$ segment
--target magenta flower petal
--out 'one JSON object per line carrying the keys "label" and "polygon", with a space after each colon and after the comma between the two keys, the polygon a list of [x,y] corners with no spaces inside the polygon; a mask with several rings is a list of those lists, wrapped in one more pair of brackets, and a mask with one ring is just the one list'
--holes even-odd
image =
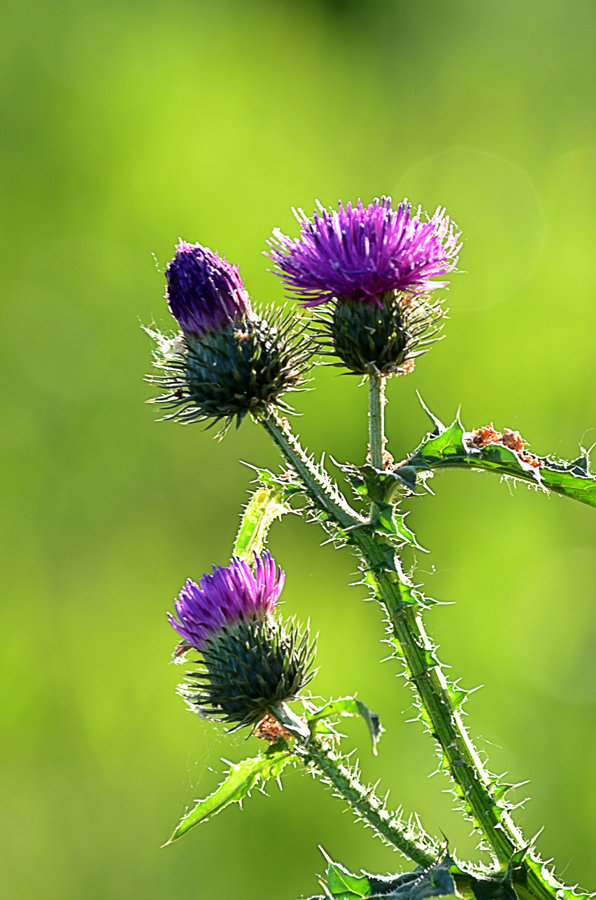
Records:
{"label": "magenta flower petal", "polygon": [[265,551],[261,558],[255,554],[255,573],[245,561],[237,557],[233,557],[228,567],[213,566],[213,574],[204,574],[198,585],[189,578],[174,604],[178,619],[169,612],[168,617],[171,625],[183,639],[198,650],[202,650],[212,637],[228,626],[242,620],[264,618],[271,613],[281,593],[286,575],[275,563],[269,552]]}
{"label": "magenta flower petal", "polygon": [[430,221],[421,221],[421,208],[412,217],[410,204],[405,200],[393,211],[390,197],[384,197],[364,207],[360,200],[354,208],[349,202],[345,208],[340,203],[337,211],[326,210],[321,205],[310,220],[302,211],[294,212],[301,226],[301,236],[295,239],[285,236],[278,228],[269,242],[270,250],[267,254],[275,264],[275,272],[305,306],[316,306],[336,298],[342,300],[355,299],[380,304],[380,296],[389,290],[415,294],[424,293],[432,288],[443,287],[449,282],[443,277],[455,268],[460,248],[459,235],[444,209],[438,208]]}

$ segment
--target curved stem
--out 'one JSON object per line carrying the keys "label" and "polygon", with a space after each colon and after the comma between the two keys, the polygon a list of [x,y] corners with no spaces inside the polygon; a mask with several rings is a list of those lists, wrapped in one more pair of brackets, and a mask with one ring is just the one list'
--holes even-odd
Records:
{"label": "curved stem", "polygon": [[299,751],[305,764],[314,766],[323,780],[333,787],[334,793],[345,800],[358,818],[370,825],[387,843],[393,846],[418,865],[426,868],[436,863],[440,848],[423,832],[414,837],[401,822],[398,815],[388,811],[372,789],[362,784],[357,770],[344,765],[340,756],[330,749],[324,748],[321,743],[313,739],[307,746],[302,746]]}
{"label": "curved stem", "polygon": [[[354,530],[352,539],[368,562],[377,587],[378,598],[388,613],[398,650],[404,659],[409,679],[418,693],[424,715],[433,736],[439,743],[451,777],[459,789],[459,795],[481,830],[500,864],[507,865],[516,852],[526,850],[528,845],[506,808],[498,803],[493,793],[491,778],[482,763],[464,724],[461,713],[454,702],[441,665],[435,655],[436,648],[425,629],[419,607],[396,558],[396,571],[387,571],[385,558],[372,537],[362,530]],[[525,877],[528,890],[541,900],[553,900],[557,893],[542,876],[540,864],[529,855]]]}
{"label": "curved stem", "polygon": [[426,631],[411,588],[396,562],[397,571],[388,571],[386,559],[373,539],[367,534],[355,532],[352,539],[358,545],[369,565],[376,584],[377,597],[387,611],[399,650],[404,659],[409,679],[417,691],[432,735],[438,741],[451,776],[460,789],[461,798],[480,827],[500,863],[506,864],[514,853],[526,846],[523,837],[506,811],[498,806],[492,793],[491,780],[482,763],[466,729],[460,712],[453,701],[449,686],[435,652],[436,648]]}
{"label": "curved stem", "polygon": [[[427,634],[404,576],[398,571],[388,569],[387,558],[369,530],[353,527],[358,521],[355,513],[309,458],[289,428],[270,416],[263,424],[304,483],[312,500],[344,528],[351,528],[350,539],[359,549],[375,582],[377,597],[387,611],[398,646],[404,657],[409,677],[419,696],[433,735],[440,744],[451,776],[460,789],[463,800],[481,829],[499,861],[506,864],[515,851],[524,848],[523,839],[506,812],[499,810],[491,793],[489,775],[484,769],[459,713],[453,704],[445,678],[439,665],[430,661],[434,648]],[[375,394],[380,400],[380,389]],[[393,563],[399,567],[397,558]]]}
{"label": "curved stem", "polygon": [[[286,459],[298,473],[310,498],[343,529],[349,529],[350,542],[357,547],[375,584],[377,598],[389,615],[396,644],[405,661],[408,676],[419,696],[424,716],[435,739],[439,742],[447,767],[465,805],[488,842],[499,863],[507,864],[516,852],[528,846],[506,809],[499,805],[493,794],[491,780],[481,761],[454,702],[440,664],[434,655],[435,648],[424,627],[414,592],[401,571],[398,557],[389,565],[385,546],[381,546],[367,528],[354,527],[364,522],[349,506],[341,493],[328,479],[323,470],[312,462],[288,427],[275,418],[271,417],[263,423]],[[556,894],[541,876],[540,867],[527,864],[527,888],[541,900],[551,900]],[[375,428],[383,421],[377,417]]]}
{"label": "curved stem", "polygon": [[377,797],[372,787],[363,785],[356,766],[347,766],[342,756],[311,735],[305,723],[294,714],[285,703],[273,705],[271,711],[277,720],[292,733],[295,738],[293,749],[306,765],[315,769],[323,782],[331,786],[336,796],[345,800],[356,816],[374,829],[385,842],[396,848],[415,863],[425,868],[435,864],[440,852],[440,846],[416,823],[415,828],[401,822],[399,814],[387,809],[383,801]]}

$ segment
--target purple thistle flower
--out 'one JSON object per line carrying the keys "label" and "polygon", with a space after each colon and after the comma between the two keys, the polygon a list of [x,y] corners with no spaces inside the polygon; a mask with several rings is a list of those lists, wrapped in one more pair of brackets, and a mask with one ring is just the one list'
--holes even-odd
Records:
{"label": "purple thistle flower", "polygon": [[255,553],[255,571],[243,560],[238,557],[233,557],[228,567],[213,566],[213,574],[204,574],[198,585],[189,578],[174,604],[180,622],[169,612],[168,617],[171,625],[187,643],[200,651],[204,650],[212,638],[228,627],[240,621],[264,619],[271,613],[281,593],[286,575],[275,563],[269,552],[265,551],[261,558]]}
{"label": "purple thistle flower", "polygon": [[232,321],[237,321],[252,314],[247,293],[237,268],[216,253],[198,243],[194,245],[181,240],[177,246],[175,258],[167,265],[166,274],[168,286],[166,294],[170,311],[179,324],[183,332],[202,335],[210,331],[219,332]]}
{"label": "purple thistle flower", "polygon": [[255,725],[280,704],[295,698],[313,676],[314,644],[309,641],[308,630],[301,634],[293,621],[284,625],[271,614],[282,590],[285,576],[266,550],[262,556],[254,555],[254,572],[246,562],[235,556],[227,567],[213,566],[213,574],[205,574],[198,584],[188,580],[175,604],[179,621],[169,613],[170,623],[183,639],[174,653],[179,657],[192,647],[201,653],[197,670],[188,673],[179,690],[191,709],[203,717],[227,722],[235,727]]}
{"label": "purple thistle flower", "polygon": [[301,210],[293,212],[301,225],[301,237],[292,240],[276,228],[267,254],[274,262],[278,274],[305,306],[316,306],[334,299],[367,301],[372,305],[382,306],[381,295],[391,290],[419,294],[448,284],[446,279],[435,280],[455,269],[460,248],[458,233],[443,209],[439,207],[429,222],[421,221],[421,208],[411,217],[411,204],[404,200],[395,211],[391,209],[391,198],[384,197],[364,208],[360,199],[356,207],[339,205],[338,212],[324,209],[320,204],[311,221]]}

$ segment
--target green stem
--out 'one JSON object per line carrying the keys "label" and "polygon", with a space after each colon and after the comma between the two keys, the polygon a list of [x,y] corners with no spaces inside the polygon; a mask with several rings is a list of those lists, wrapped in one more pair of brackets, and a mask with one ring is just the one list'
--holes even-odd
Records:
{"label": "green stem", "polygon": [[[500,815],[490,790],[490,780],[467,733],[460,714],[454,707],[445,678],[439,665],[429,665],[428,655],[434,648],[408,593],[405,578],[387,570],[387,560],[373,536],[365,529],[352,527],[349,537],[361,552],[376,582],[378,598],[388,612],[395,637],[403,654],[410,680],[418,692],[432,732],[441,745],[451,776],[460,789],[463,799],[501,863],[507,863],[514,852],[524,846],[523,839],[505,812]],[[298,473],[313,500],[344,528],[356,525],[355,514],[325,480],[309,458],[291,431],[272,417],[263,422],[285,457]]]}
{"label": "green stem", "polygon": [[371,375],[369,377],[369,439],[371,463],[376,469],[385,469],[383,456],[385,439],[384,426],[385,388],[385,375]]}
{"label": "green stem", "polygon": [[330,478],[322,466],[318,465],[307,455],[294,435],[275,413],[260,422],[277,445],[286,460],[297,473],[303,483],[310,498],[320,509],[337,522],[342,528],[347,529],[363,524],[365,520],[351,507],[337,486]]}
{"label": "green stem", "polygon": [[387,562],[381,550],[370,535],[356,531],[352,537],[368,563],[376,583],[378,598],[388,613],[399,649],[403,655],[409,678],[419,695],[432,734],[440,744],[451,776],[459,788],[462,799],[485,835],[499,862],[506,864],[514,853],[525,846],[523,837],[506,811],[498,807],[492,794],[490,777],[483,765],[464,725],[460,711],[456,708],[440,664],[434,654],[436,649],[426,631],[419,610],[412,599],[411,588],[396,562],[397,572],[387,570]]}
{"label": "green stem", "polygon": [[[527,845],[508,812],[497,804],[492,792],[490,779],[467,732],[461,714],[454,704],[441,666],[433,656],[435,648],[426,631],[409,586],[395,557],[395,570],[389,569],[383,549],[366,529],[353,526],[363,523],[335,487],[326,481],[321,469],[312,462],[288,427],[271,417],[263,423],[286,459],[298,473],[308,494],[321,510],[334,518],[341,527],[350,529],[350,540],[358,547],[376,584],[378,598],[388,613],[396,642],[404,658],[409,678],[418,693],[426,719],[433,735],[440,744],[450,775],[458,787],[462,799],[501,864],[507,864],[513,854]],[[542,877],[538,866],[527,865],[527,887],[539,900],[552,900],[556,892],[550,889]]]}
{"label": "green stem", "polygon": [[371,788],[362,784],[357,770],[346,767],[339,756],[333,750],[325,748],[317,741],[313,739],[306,747],[301,747],[299,751],[306,765],[314,766],[323,780],[332,786],[335,794],[345,800],[358,818],[366,822],[389,844],[393,846],[418,865],[426,868],[436,863],[440,848],[423,832],[415,837],[409,835],[397,814],[389,812]]}
{"label": "green stem", "polygon": [[285,702],[272,707],[271,711],[282,725],[290,730],[296,739],[293,748],[307,766],[314,767],[322,781],[332,787],[335,795],[346,801],[356,816],[370,826],[390,845],[396,848],[415,863],[425,868],[435,864],[440,852],[439,845],[416,823],[415,829],[401,822],[399,814],[387,810],[382,800],[376,796],[372,787],[361,784],[357,767],[346,766],[342,757],[332,749],[324,746],[319,740],[304,733],[305,723],[293,714]]}

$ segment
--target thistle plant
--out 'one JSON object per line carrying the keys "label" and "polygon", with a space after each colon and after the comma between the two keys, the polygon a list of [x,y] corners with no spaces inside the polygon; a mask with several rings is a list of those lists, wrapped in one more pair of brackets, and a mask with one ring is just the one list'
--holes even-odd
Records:
{"label": "thistle plant", "polygon": [[[259,310],[251,301],[236,267],[206,247],[181,241],[167,270],[167,302],[180,331],[168,336],[154,330],[156,373],[148,379],[162,390],[155,400],[164,410],[164,419],[220,425],[219,438],[230,425],[250,419],[269,433],[281,456],[278,472],[257,467],[257,485],[241,517],[230,563],[184,585],[168,619],[180,638],[173,657],[190,667],[179,690],[189,706],[202,717],[247,730],[263,742],[262,752],[230,767],[217,791],[195,804],[176,827],[168,844],[292,766],[310,771],[386,843],[411,861],[410,869],[390,875],[356,874],[330,858],[320,881],[324,897],[418,899],[453,895],[478,900],[550,900],[589,896],[561,883],[517,826],[505,783],[490,773],[476,749],[461,713],[466,694],[447,674],[424,620],[435,601],[416,587],[403,565],[404,550],[419,545],[406,522],[405,502],[414,502],[437,470],[453,467],[490,471],[596,506],[596,484],[585,455],[572,462],[531,453],[519,433],[486,425],[468,431],[458,418],[447,426],[428,411],[432,426],[414,450],[396,463],[387,448],[384,428],[386,380],[410,373],[417,358],[429,350],[441,326],[442,310],[437,297],[457,270],[461,234],[441,207],[429,218],[405,201],[396,207],[385,197],[372,203],[295,213],[301,231],[295,239],[275,230],[266,253],[298,308],[291,310]],[[279,620],[275,609],[285,578],[266,548],[269,529],[290,510],[303,516],[356,559],[365,593],[381,605],[393,654],[412,690],[412,703],[451,780],[458,808],[478,836],[478,859],[464,861],[444,837],[428,834],[414,811],[408,816],[387,806],[386,795],[365,782],[353,753],[347,754],[336,726],[343,715],[363,718],[376,752],[381,732],[379,717],[355,696],[316,702],[306,689],[314,673],[314,645],[305,626]],[[290,425],[287,394],[301,388],[310,366],[324,360],[369,383],[368,458],[336,466],[334,474],[309,454]]]}

